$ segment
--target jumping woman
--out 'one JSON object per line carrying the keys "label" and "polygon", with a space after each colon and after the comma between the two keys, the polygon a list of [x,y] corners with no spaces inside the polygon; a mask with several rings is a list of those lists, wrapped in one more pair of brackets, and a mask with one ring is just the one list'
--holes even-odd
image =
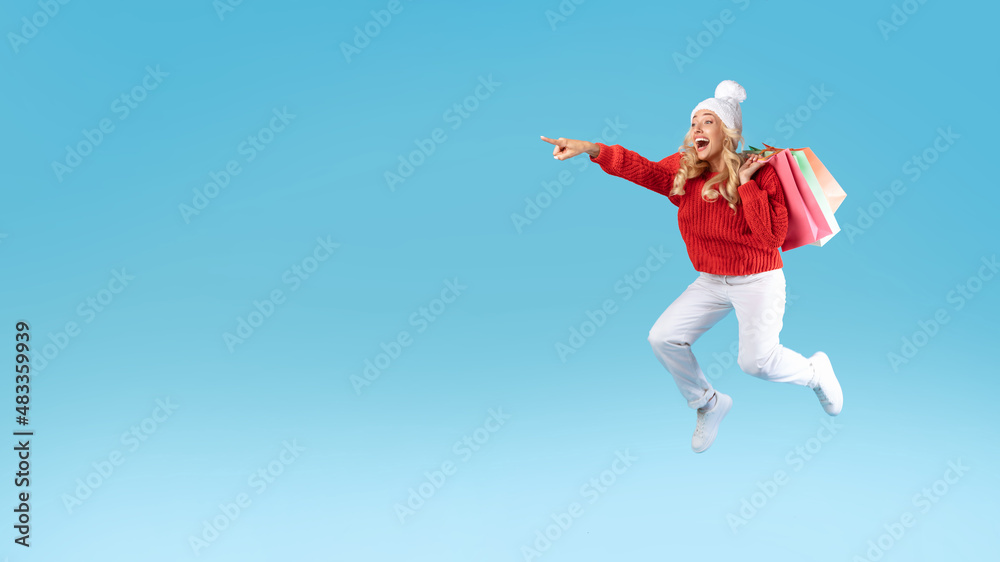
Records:
{"label": "jumping woman", "polygon": [[841,413],[844,394],[827,355],[820,351],[808,358],[778,343],[787,294],[780,249],[787,231],[788,217],[782,189],[774,169],[756,155],[735,152],[743,138],[740,103],[747,98],[743,86],[726,79],[715,89],[715,96],[699,103],[691,113],[691,126],[677,152],[656,163],[624,147],[571,139],[540,137],[555,146],[553,156],[560,161],[585,153],[606,172],[666,196],[678,209],[678,225],[694,269],[700,274],[659,317],[650,330],[648,339],[657,358],[672,377],[690,407],[697,410],[697,421],[691,445],[696,453],[706,451],[716,438],[720,423],[732,407],[732,397],[716,391],[706,378],[690,348],[701,335],[735,309],[739,327],[738,366],[746,373],[765,380],[806,386],[814,390],[825,412],[832,416]]}

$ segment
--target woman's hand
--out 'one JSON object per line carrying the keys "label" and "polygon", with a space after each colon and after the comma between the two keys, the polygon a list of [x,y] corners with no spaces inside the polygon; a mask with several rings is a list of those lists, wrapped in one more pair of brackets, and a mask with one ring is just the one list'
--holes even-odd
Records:
{"label": "woman's hand", "polygon": [[541,135],[542,140],[556,146],[553,151],[554,158],[562,161],[582,153],[588,153],[591,157],[595,158],[599,155],[600,148],[593,142],[563,138],[551,139]]}
{"label": "woman's hand", "polygon": [[766,163],[771,158],[763,159],[757,154],[750,154],[741,166],[739,170],[739,180],[741,185],[747,183],[758,169]]}

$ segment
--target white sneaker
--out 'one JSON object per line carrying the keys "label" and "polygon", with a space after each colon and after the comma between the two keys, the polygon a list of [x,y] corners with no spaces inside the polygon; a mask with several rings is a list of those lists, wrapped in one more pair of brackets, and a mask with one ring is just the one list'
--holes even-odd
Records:
{"label": "white sneaker", "polygon": [[817,352],[810,358],[816,377],[813,385],[811,385],[826,413],[832,416],[838,415],[842,411],[843,401],[843,394],[841,386],[835,374],[828,356],[822,352]]}
{"label": "white sneaker", "polygon": [[700,407],[697,411],[697,423],[692,440],[692,449],[697,453],[707,450],[713,443],[717,435],[719,426],[722,420],[730,410],[733,402],[731,397],[720,392],[716,392],[716,403],[715,407],[707,411],[703,411]]}

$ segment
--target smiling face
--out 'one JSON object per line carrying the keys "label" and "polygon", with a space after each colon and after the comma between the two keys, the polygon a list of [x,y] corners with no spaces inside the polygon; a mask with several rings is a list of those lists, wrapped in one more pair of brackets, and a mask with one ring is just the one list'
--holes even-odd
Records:
{"label": "smiling face", "polygon": [[723,149],[723,140],[725,136],[722,123],[714,112],[707,110],[701,110],[692,119],[691,128],[689,133],[696,149],[699,160],[714,161],[722,155]]}

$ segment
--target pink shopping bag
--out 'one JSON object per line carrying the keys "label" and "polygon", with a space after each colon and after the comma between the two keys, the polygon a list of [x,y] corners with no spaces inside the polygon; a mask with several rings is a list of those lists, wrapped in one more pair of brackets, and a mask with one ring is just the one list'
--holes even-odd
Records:
{"label": "pink shopping bag", "polygon": [[[826,167],[813,152],[809,147],[796,149],[789,148],[789,150],[796,151],[800,151],[806,155],[808,162],[821,186],[832,212],[836,212],[840,205],[846,197],[846,193]],[[776,152],[780,150],[763,143],[767,150]]]}
{"label": "pink shopping bag", "polygon": [[788,228],[785,240],[781,247],[782,251],[786,251],[815,242],[824,237],[832,234],[832,229],[826,220],[813,192],[804,177],[795,159],[787,148],[770,157],[767,162],[776,172],[782,188],[788,213]]}

